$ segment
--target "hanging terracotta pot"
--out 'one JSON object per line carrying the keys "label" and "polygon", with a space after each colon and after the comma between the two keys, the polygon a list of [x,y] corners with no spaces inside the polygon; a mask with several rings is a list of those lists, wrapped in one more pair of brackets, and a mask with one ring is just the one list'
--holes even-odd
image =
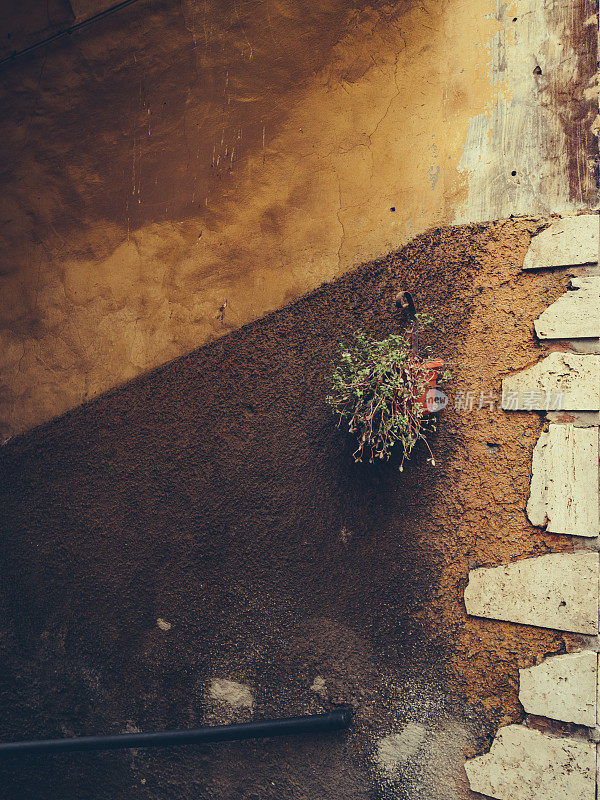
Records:
{"label": "hanging terracotta pot", "polygon": [[423,410],[423,417],[432,413],[437,409],[430,409],[427,404],[427,397],[429,392],[436,389],[439,370],[444,366],[444,361],[438,358],[423,362],[422,369],[425,374],[426,386],[425,390],[417,402]]}

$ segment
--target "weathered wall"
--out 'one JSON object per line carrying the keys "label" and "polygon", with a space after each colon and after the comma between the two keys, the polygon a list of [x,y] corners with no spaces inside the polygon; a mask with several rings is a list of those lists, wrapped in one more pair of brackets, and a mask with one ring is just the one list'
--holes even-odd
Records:
{"label": "weathered wall", "polygon": [[[480,391],[499,397],[501,377],[539,358],[531,321],[565,290],[569,271],[523,272],[520,265],[538,221],[522,220],[429,231],[395,254],[365,266],[301,300],[7,444],[1,451],[0,502],[5,517],[0,543],[0,681],[3,739],[184,727],[198,723],[316,711],[344,701],[356,706],[356,720],[350,732],[328,737],[129,753],[85,754],[0,764],[0,782],[5,800],[72,798],[262,798],[455,800],[468,797],[463,758],[485,751],[499,724],[519,720],[518,669],[572,645],[567,634],[464,616],[463,591],[470,568],[572,547],[569,538],[546,534],[528,523],[525,514],[532,451],[542,425],[539,416],[479,406]],[[453,368],[452,399],[433,444],[439,466],[432,468],[419,451],[400,475],[394,465],[353,465],[350,446],[324,403],[330,361],[339,339],[359,326],[378,336],[401,327],[393,300],[400,287],[412,289],[419,305],[437,316],[429,341]],[[473,410],[455,408],[459,393],[473,392]]]}
{"label": "weathered wall", "polygon": [[[486,751],[498,727],[521,719],[517,670],[576,644],[568,634],[464,616],[463,591],[470,569],[573,547],[571,539],[538,531],[525,518],[532,450],[541,429],[540,416],[478,407],[479,393],[500,395],[500,377],[538,359],[531,321],[564,290],[569,270],[524,274],[520,263],[541,215],[592,207],[596,203],[597,5],[596,0],[362,3],[358,0],[210,3],[141,0],[134,8],[3,72],[2,263],[0,278],[1,433],[6,438],[79,405],[72,413],[10,442],[0,452],[0,502],[6,517],[0,542],[0,680],[4,739],[160,728],[318,710],[346,700],[358,709],[352,731],[331,738],[167,752],[65,757],[32,764],[0,764],[2,793],[9,798],[299,798],[467,798],[463,759]],[[382,335],[399,326],[392,299],[403,285],[438,319],[431,340],[454,368],[453,397],[435,444],[439,466],[431,470],[421,452],[400,477],[393,465],[357,468],[323,401],[330,358],[340,337],[359,326]],[[17,47],[107,4],[104,0],[52,1],[18,6],[10,41]],[[520,215],[538,216],[452,229],[442,224]],[[257,322],[247,323],[334,278],[335,282]],[[461,391],[474,399],[470,412],[453,406]]]}
{"label": "weathered wall", "polygon": [[[367,259],[387,253],[430,226],[444,222],[571,210],[595,203],[595,165],[590,128],[598,107],[590,81],[596,70],[595,0],[566,0],[548,5],[528,0],[512,3],[489,0],[437,0],[363,3],[359,0],[252,2],[142,1],[73,38],[2,71],[2,236],[0,282],[1,435],[12,436],[297,297]],[[2,24],[13,48],[30,43],[46,24],[51,31],[72,16],[66,1],[53,0],[44,13],[18,3]],[[93,1],[73,4],[78,17],[106,4]]]}

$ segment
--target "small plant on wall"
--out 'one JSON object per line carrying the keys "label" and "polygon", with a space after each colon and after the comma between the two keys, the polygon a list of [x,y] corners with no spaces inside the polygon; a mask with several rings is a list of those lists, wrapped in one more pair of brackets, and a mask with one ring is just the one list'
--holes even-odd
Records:
{"label": "small plant on wall", "polygon": [[340,344],[338,359],[331,377],[331,390],[326,400],[339,419],[339,425],[346,421],[350,433],[357,435],[358,445],[353,455],[356,462],[361,462],[366,456],[371,464],[376,459],[389,459],[393,447],[398,445],[402,450],[400,470],[419,440],[423,440],[430,453],[429,461],[435,466],[435,460],[427,439],[428,433],[435,430],[435,420],[430,414],[444,405],[444,395],[435,391],[436,385],[449,377],[448,373],[438,376],[444,361],[419,356],[414,344],[420,332],[432,322],[432,317],[417,313],[412,324],[404,334],[392,335],[379,342],[361,331],[356,332],[352,341]]}

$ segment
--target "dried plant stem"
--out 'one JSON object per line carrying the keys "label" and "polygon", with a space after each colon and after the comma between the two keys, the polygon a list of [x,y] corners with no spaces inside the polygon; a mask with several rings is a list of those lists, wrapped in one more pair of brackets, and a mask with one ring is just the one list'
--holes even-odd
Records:
{"label": "dried plant stem", "polygon": [[334,413],[339,416],[338,427],[346,420],[350,432],[357,435],[358,444],[353,456],[356,461],[362,461],[366,454],[371,464],[376,458],[389,459],[393,447],[398,444],[402,447],[401,468],[419,439],[424,441],[429,453],[431,462],[436,463],[425,434],[428,430],[424,425],[423,397],[431,383],[431,374],[427,369],[425,360],[415,353],[412,344],[413,340],[432,319],[418,314],[413,325],[404,335],[393,335],[384,340],[376,341],[359,330],[350,344],[341,343],[339,350],[339,358],[331,378],[331,394],[326,398]]}

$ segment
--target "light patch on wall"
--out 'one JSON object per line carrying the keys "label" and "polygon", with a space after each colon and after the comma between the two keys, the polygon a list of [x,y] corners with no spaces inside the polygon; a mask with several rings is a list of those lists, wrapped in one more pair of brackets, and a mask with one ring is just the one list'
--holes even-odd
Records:
{"label": "light patch on wall", "polygon": [[213,700],[225,703],[235,709],[252,709],[254,704],[254,700],[250,690],[246,685],[227,679],[214,679],[211,683],[209,689],[209,697]]}
{"label": "light patch on wall", "polygon": [[399,732],[390,734],[377,742],[375,756],[380,787],[385,796],[406,797],[418,797],[424,800],[457,800],[465,796],[467,787],[464,775],[456,770],[455,764],[460,758],[471,737],[462,724],[442,715],[431,727],[415,721],[408,722]]}
{"label": "light patch on wall", "polygon": [[327,687],[324,678],[320,676],[316,676],[313,682],[310,687],[311,690],[322,698],[327,697]]}
{"label": "light patch on wall", "polygon": [[531,0],[510,4],[497,0],[495,16],[499,26],[492,39],[490,75],[494,96],[488,108],[471,120],[459,168],[468,178],[468,198],[456,213],[455,222],[482,221],[514,215],[560,213],[595,206],[597,190],[590,131],[597,108],[597,100],[586,91],[590,76],[582,72],[586,59],[583,55],[595,42],[585,28],[583,2],[568,0],[549,4]]}
{"label": "light patch on wall", "polygon": [[426,727],[418,723],[409,722],[401,732],[389,735],[381,739],[377,746],[377,760],[381,768],[387,772],[394,773],[400,770],[405,762],[410,758],[414,756],[426,736]]}

